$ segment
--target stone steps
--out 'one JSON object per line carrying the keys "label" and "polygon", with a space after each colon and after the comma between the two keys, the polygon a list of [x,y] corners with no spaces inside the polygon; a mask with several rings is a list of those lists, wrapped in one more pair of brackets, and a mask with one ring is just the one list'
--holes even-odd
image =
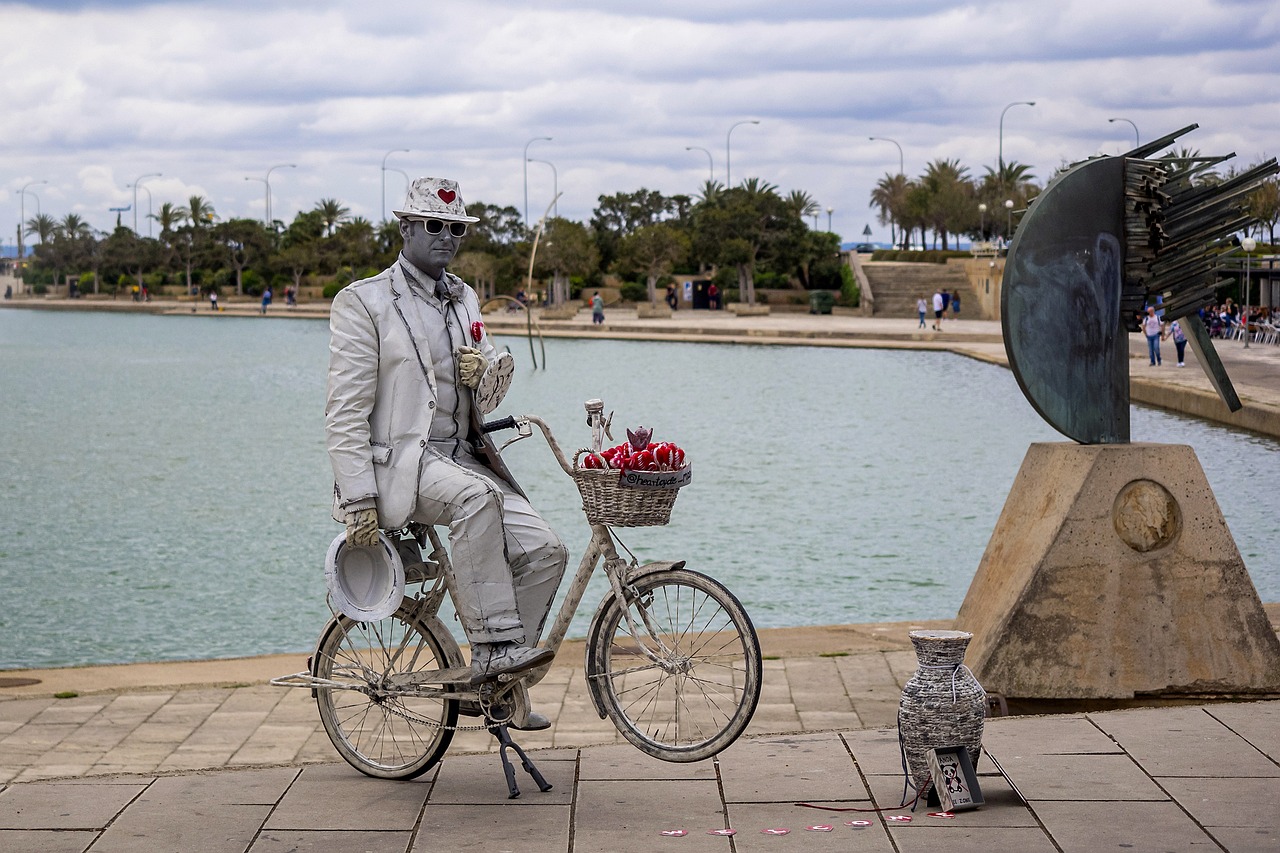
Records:
{"label": "stone steps", "polygon": [[922,297],[928,302],[934,293],[944,288],[953,293],[961,293],[962,305],[974,296],[967,277],[962,270],[953,266],[918,263],[876,262],[863,264],[863,269],[866,274],[875,298],[875,316],[907,318],[917,316],[917,298]]}

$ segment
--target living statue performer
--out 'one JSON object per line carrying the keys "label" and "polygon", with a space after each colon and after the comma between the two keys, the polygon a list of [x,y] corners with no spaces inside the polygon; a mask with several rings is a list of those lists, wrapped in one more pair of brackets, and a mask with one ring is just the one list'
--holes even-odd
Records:
{"label": "living statue performer", "polygon": [[[347,542],[357,547],[376,544],[379,528],[396,531],[411,522],[448,526],[453,574],[451,589],[457,613],[471,646],[473,681],[478,682],[542,665],[554,654],[535,647],[567,563],[567,550],[521,492],[489,438],[479,431],[480,419],[498,404],[494,399],[477,406],[476,392],[487,372],[497,376],[499,356],[485,332],[475,291],[447,269],[470,222],[456,181],[426,177],[413,181],[402,209],[394,211],[404,243],[399,257],[387,270],[343,288],[333,300],[326,419],[327,446],[335,477],[334,518],[347,526]],[[543,715],[534,713],[522,728],[537,729],[551,725]]]}

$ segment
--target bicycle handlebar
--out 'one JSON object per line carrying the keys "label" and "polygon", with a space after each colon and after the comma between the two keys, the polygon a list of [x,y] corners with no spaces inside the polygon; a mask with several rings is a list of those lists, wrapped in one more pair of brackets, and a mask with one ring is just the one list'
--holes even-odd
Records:
{"label": "bicycle handlebar", "polygon": [[517,427],[517,422],[514,416],[510,416],[496,420],[484,423],[480,426],[480,431],[485,434],[506,429],[512,429]]}

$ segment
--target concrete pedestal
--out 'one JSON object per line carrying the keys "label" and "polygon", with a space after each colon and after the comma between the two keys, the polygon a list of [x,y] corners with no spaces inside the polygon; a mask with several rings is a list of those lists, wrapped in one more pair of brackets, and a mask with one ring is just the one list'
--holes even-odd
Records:
{"label": "concrete pedestal", "polygon": [[955,623],[957,629],[974,633],[966,660],[985,688],[1011,697],[1076,699],[1171,694],[1243,694],[1280,692],[1280,647],[1194,451],[1186,445],[1036,443],[1030,447]]}

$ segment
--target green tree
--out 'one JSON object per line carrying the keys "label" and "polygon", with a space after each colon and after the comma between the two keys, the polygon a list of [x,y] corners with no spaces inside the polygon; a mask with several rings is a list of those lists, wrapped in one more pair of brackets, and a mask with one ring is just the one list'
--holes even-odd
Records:
{"label": "green tree", "polygon": [[562,304],[569,299],[569,276],[587,276],[599,266],[599,255],[590,231],[583,224],[562,218],[553,218],[547,223],[535,261],[535,269],[543,276],[550,274],[552,278],[551,295],[551,304]]}
{"label": "green tree", "polygon": [[[878,214],[878,222],[882,225],[889,224],[891,228],[891,243],[898,246],[898,228],[906,219],[907,194],[910,182],[906,176],[901,174],[887,174],[877,182],[872,192],[869,206],[877,208]],[[903,249],[908,240],[903,232]]]}
{"label": "green tree", "polygon": [[786,204],[802,222],[808,217],[815,217],[819,215],[821,209],[817,201],[807,192],[799,190],[792,190],[785,199]]}
{"label": "green tree", "polygon": [[221,250],[222,257],[229,265],[234,274],[237,295],[244,295],[244,271],[252,263],[265,260],[270,243],[269,236],[261,222],[255,219],[237,218],[216,224],[212,230],[212,243]]}
{"label": "green tree", "polygon": [[332,235],[339,224],[347,221],[350,216],[350,210],[335,199],[327,198],[321,200],[313,210],[320,213],[327,235]]}
{"label": "green tree", "polygon": [[205,228],[210,226],[218,219],[213,204],[202,196],[194,195],[189,198],[185,211],[187,220],[196,228]]}
{"label": "green tree", "polygon": [[647,296],[650,304],[657,305],[657,282],[660,277],[671,272],[675,265],[689,254],[690,238],[674,225],[662,222],[639,227],[623,238],[619,245],[615,266],[620,269],[637,271],[645,277]]}
{"label": "green tree", "polygon": [[[1002,235],[1006,240],[1012,238],[1008,231],[1009,221],[1005,201],[1013,201],[1014,209],[1023,210],[1042,190],[1036,182],[1029,166],[1008,160],[1002,170],[988,166],[977,187],[976,202],[988,205],[985,218],[979,215],[979,229],[993,235]],[[986,234],[981,235],[985,240]]]}
{"label": "green tree", "polygon": [[29,219],[26,224],[26,234],[29,235],[35,234],[38,238],[41,245],[47,240],[56,232],[57,226],[56,220],[50,215],[41,213]]}
{"label": "green tree", "polygon": [[764,259],[784,263],[799,256],[798,248],[807,229],[773,186],[752,177],[738,187],[711,193],[712,201],[703,200],[693,209],[694,251],[701,258],[709,258],[714,263],[732,266],[737,274],[740,297],[749,305],[755,305],[755,274],[757,265]]}
{"label": "green tree", "polygon": [[488,252],[466,251],[458,255],[450,265],[450,271],[459,276],[475,289],[482,303],[496,296],[496,278],[499,265],[498,258]]}
{"label": "green tree", "polygon": [[621,241],[640,228],[657,223],[670,215],[674,209],[673,201],[657,191],[650,190],[643,187],[633,192],[599,196],[590,224],[593,230],[602,268],[609,269],[616,259]]}
{"label": "green tree", "polygon": [[927,220],[931,228],[940,236],[943,250],[949,250],[948,237],[950,233],[960,233],[969,228],[972,220],[976,220],[978,213],[974,199],[975,191],[966,168],[956,160],[938,159],[928,164],[920,182],[928,193]]}
{"label": "green tree", "polygon": [[1247,204],[1247,212],[1259,222],[1260,226],[1265,226],[1268,230],[1269,236],[1268,243],[1273,246],[1276,242],[1275,231],[1277,222],[1280,222],[1280,178],[1273,177],[1262,183],[1259,187],[1249,194]]}

